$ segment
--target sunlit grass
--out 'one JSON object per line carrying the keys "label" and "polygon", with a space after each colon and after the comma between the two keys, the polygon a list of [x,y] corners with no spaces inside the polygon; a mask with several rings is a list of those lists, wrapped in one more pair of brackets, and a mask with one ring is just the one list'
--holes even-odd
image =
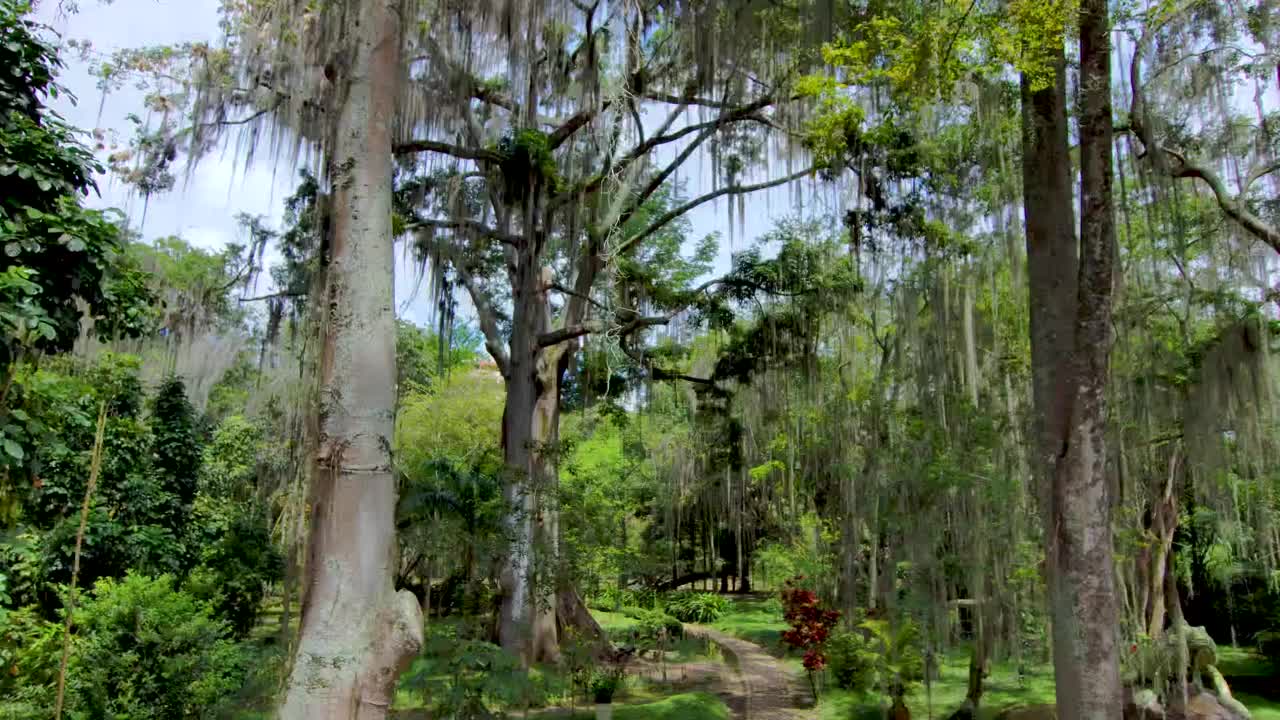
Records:
{"label": "sunlit grass", "polygon": [[[991,675],[986,679],[982,699],[980,717],[989,718],[1008,706],[1054,703],[1054,688],[1052,670],[1046,666],[1033,668],[1019,680],[1015,665],[1008,663],[997,663],[992,666]],[[969,655],[964,652],[956,652],[941,658],[939,676],[928,689],[922,683],[906,699],[913,718],[945,717],[958,708],[964,701],[967,690]],[[876,717],[883,706],[887,706],[889,699],[881,695],[861,695],[840,689],[827,689],[819,699],[820,717],[824,720],[846,720],[857,717]]]}
{"label": "sunlit grass", "polygon": [[[1220,646],[1217,651],[1218,667],[1233,688],[1233,695],[1250,710],[1254,720],[1280,720],[1280,670],[1265,658],[1249,650],[1224,646]],[[1268,697],[1260,696],[1257,692],[1268,692]]]}
{"label": "sunlit grass", "polygon": [[591,613],[604,631],[612,637],[620,637],[630,633],[639,626],[638,621],[621,613],[592,609]]}
{"label": "sunlit grass", "polygon": [[710,625],[720,631],[757,644],[772,654],[780,654],[784,652],[780,639],[781,633],[788,628],[775,601],[752,598],[735,598],[729,611]]}
{"label": "sunlit grass", "polygon": [[[613,716],[616,720],[727,720],[730,716],[728,707],[715,695],[702,692],[692,692],[673,695],[653,702],[639,703],[614,703]],[[569,718],[587,720],[595,717],[594,706],[588,706],[571,713],[563,710],[553,710],[540,713],[530,713],[530,717],[547,718]]]}

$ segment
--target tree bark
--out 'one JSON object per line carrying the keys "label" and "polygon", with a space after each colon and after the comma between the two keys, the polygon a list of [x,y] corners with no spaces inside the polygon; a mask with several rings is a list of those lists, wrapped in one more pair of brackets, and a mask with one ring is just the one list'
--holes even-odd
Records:
{"label": "tree bark", "polygon": [[[554,584],[539,579],[535,555],[549,543],[554,543],[556,527],[546,527],[543,500],[553,488],[555,472],[547,457],[558,430],[558,381],[555,373],[556,351],[539,347],[539,337],[549,328],[549,311],[542,269],[536,264],[538,239],[529,237],[527,246],[520,249],[513,279],[513,315],[503,423],[503,447],[508,476],[503,495],[508,506],[507,525],[509,548],[501,573],[502,599],[498,637],[503,648],[519,657],[525,663],[556,657]],[[546,569],[548,557],[541,558],[542,567]]]}
{"label": "tree bark", "polygon": [[422,612],[411,592],[394,592],[396,487],[390,457],[395,399],[395,331],[392,290],[391,149],[400,48],[398,9],[391,0],[362,0],[350,18],[352,43],[346,67],[339,69],[337,115],[328,152],[329,176],[333,189],[324,345],[320,366],[319,443],[314,465],[307,593],[302,611],[299,644],[279,715],[284,720],[380,720],[387,716],[399,674],[423,644]]}
{"label": "tree bark", "polygon": [[1065,66],[1060,48],[1055,54],[1056,82],[1049,88],[1034,91],[1024,78],[1024,166],[1032,328],[1033,375],[1046,549],[1058,716],[1064,720],[1114,718],[1123,710],[1118,662],[1110,487],[1106,472],[1105,431],[1105,386],[1108,374],[1115,237],[1112,198],[1112,125],[1110,95],[1110,43],[1105,0],[1083,0],[1080,12],[1081,52],[1080,96],[1081,232],[1077,273],[1077,248],[1072,236],[1071,195],[1065,109]]}

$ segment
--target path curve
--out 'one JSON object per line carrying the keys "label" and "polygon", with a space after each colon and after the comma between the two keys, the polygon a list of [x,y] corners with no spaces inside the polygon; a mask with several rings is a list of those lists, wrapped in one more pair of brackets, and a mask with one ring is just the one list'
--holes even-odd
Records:
{"label": "path curve", "polygon": [[686,634],[707,639],[720,647],[725,654],[728,663],[736,673],[736,682],[727,678],[721,678],[720,693],[736,718],[740,720],[801,720],[816,717],[812,693],[807,679],[801,674],[792,670],[755,644],[723,633],[703,625],[685,624]]}

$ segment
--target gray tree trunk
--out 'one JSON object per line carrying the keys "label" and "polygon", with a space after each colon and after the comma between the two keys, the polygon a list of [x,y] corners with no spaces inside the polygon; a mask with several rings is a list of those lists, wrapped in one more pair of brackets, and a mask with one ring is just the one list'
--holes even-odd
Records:
{"label": "gray tree trunk", "polygon": [[[508,476],[503,495],[508,507],[506,529],[509,548],[501,573],[502,596],[498,637],[503,648],[521,658],[525,664],[540,659],[553,659],[557,652],[554,587],[544,579],[539,580],[534,555],[555,541],[555,519],[544,516],[542,498],[554,487],[554,467],[549,465],[546,457],[558,428],[558,379],[554,373],[554,352],[539,348],[539,337],[549,329],[549,310],[541,269],[534,260],[537,251],[532,248],[519,251],[530,256],[521,258],[515,267],[512,328],[503,422],[503,447]],[[540,557],[543,569],[554,558]]]}
{"label": "gray tree trunk", "polygon": [[421,647],[423,636],[421,609],[412,593],[394,591],[396,486],[390,459],[396,381],[391,217],[392,137],[400,47],[398,11],[393,0],[361,0],[351,22],[352,45],[346,68],[339,68],[337,114],[328,160],[332,199],[324,345],[320,366],[319,444],[312,481],[312,518],[305,601],[302,611],[299,643],[288,685],[278,716],[284,720],[380,720],[388,715],[398,675]]}
{"label": "gray tree trunk", "polygon": [[1082,65],[1081,77],[1082,241],[1078,247],[1073,234],[1071,167],[1067,139],[1065,63],[1061,48],[1054,51],[1055,82],[1046,89],[1034,89],[1023,79],[1024,181],[1032,339],[1033,391],[1036,410],[1037,468],[1044,521],[1058,715],[1063,720],[1115,718],[1121,713],[1121,689],[1116,649],[1117,615],[1115,602],[1110,490],[1105,465],[1105,386],[1108,373],[1113,264],[1115,245],[1111,192],[1111,139],[1109,51],[1104,0],[1085,0],[1081,11]]}

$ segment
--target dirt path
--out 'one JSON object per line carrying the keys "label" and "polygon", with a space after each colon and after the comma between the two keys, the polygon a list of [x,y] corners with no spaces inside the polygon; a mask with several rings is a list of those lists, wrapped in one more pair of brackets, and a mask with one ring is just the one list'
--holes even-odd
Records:
{"label": "dirt path", "polygon": [[707,639],[721,647],[726,657],[726,662],[735,672],[734,677],[721,677],[716,689],[738,720],[802,720],[816,717],[812,695],[806,679],[767,653],[756,644],[730,636],[705,626],[686,624],[685,629],[688,634]]}

